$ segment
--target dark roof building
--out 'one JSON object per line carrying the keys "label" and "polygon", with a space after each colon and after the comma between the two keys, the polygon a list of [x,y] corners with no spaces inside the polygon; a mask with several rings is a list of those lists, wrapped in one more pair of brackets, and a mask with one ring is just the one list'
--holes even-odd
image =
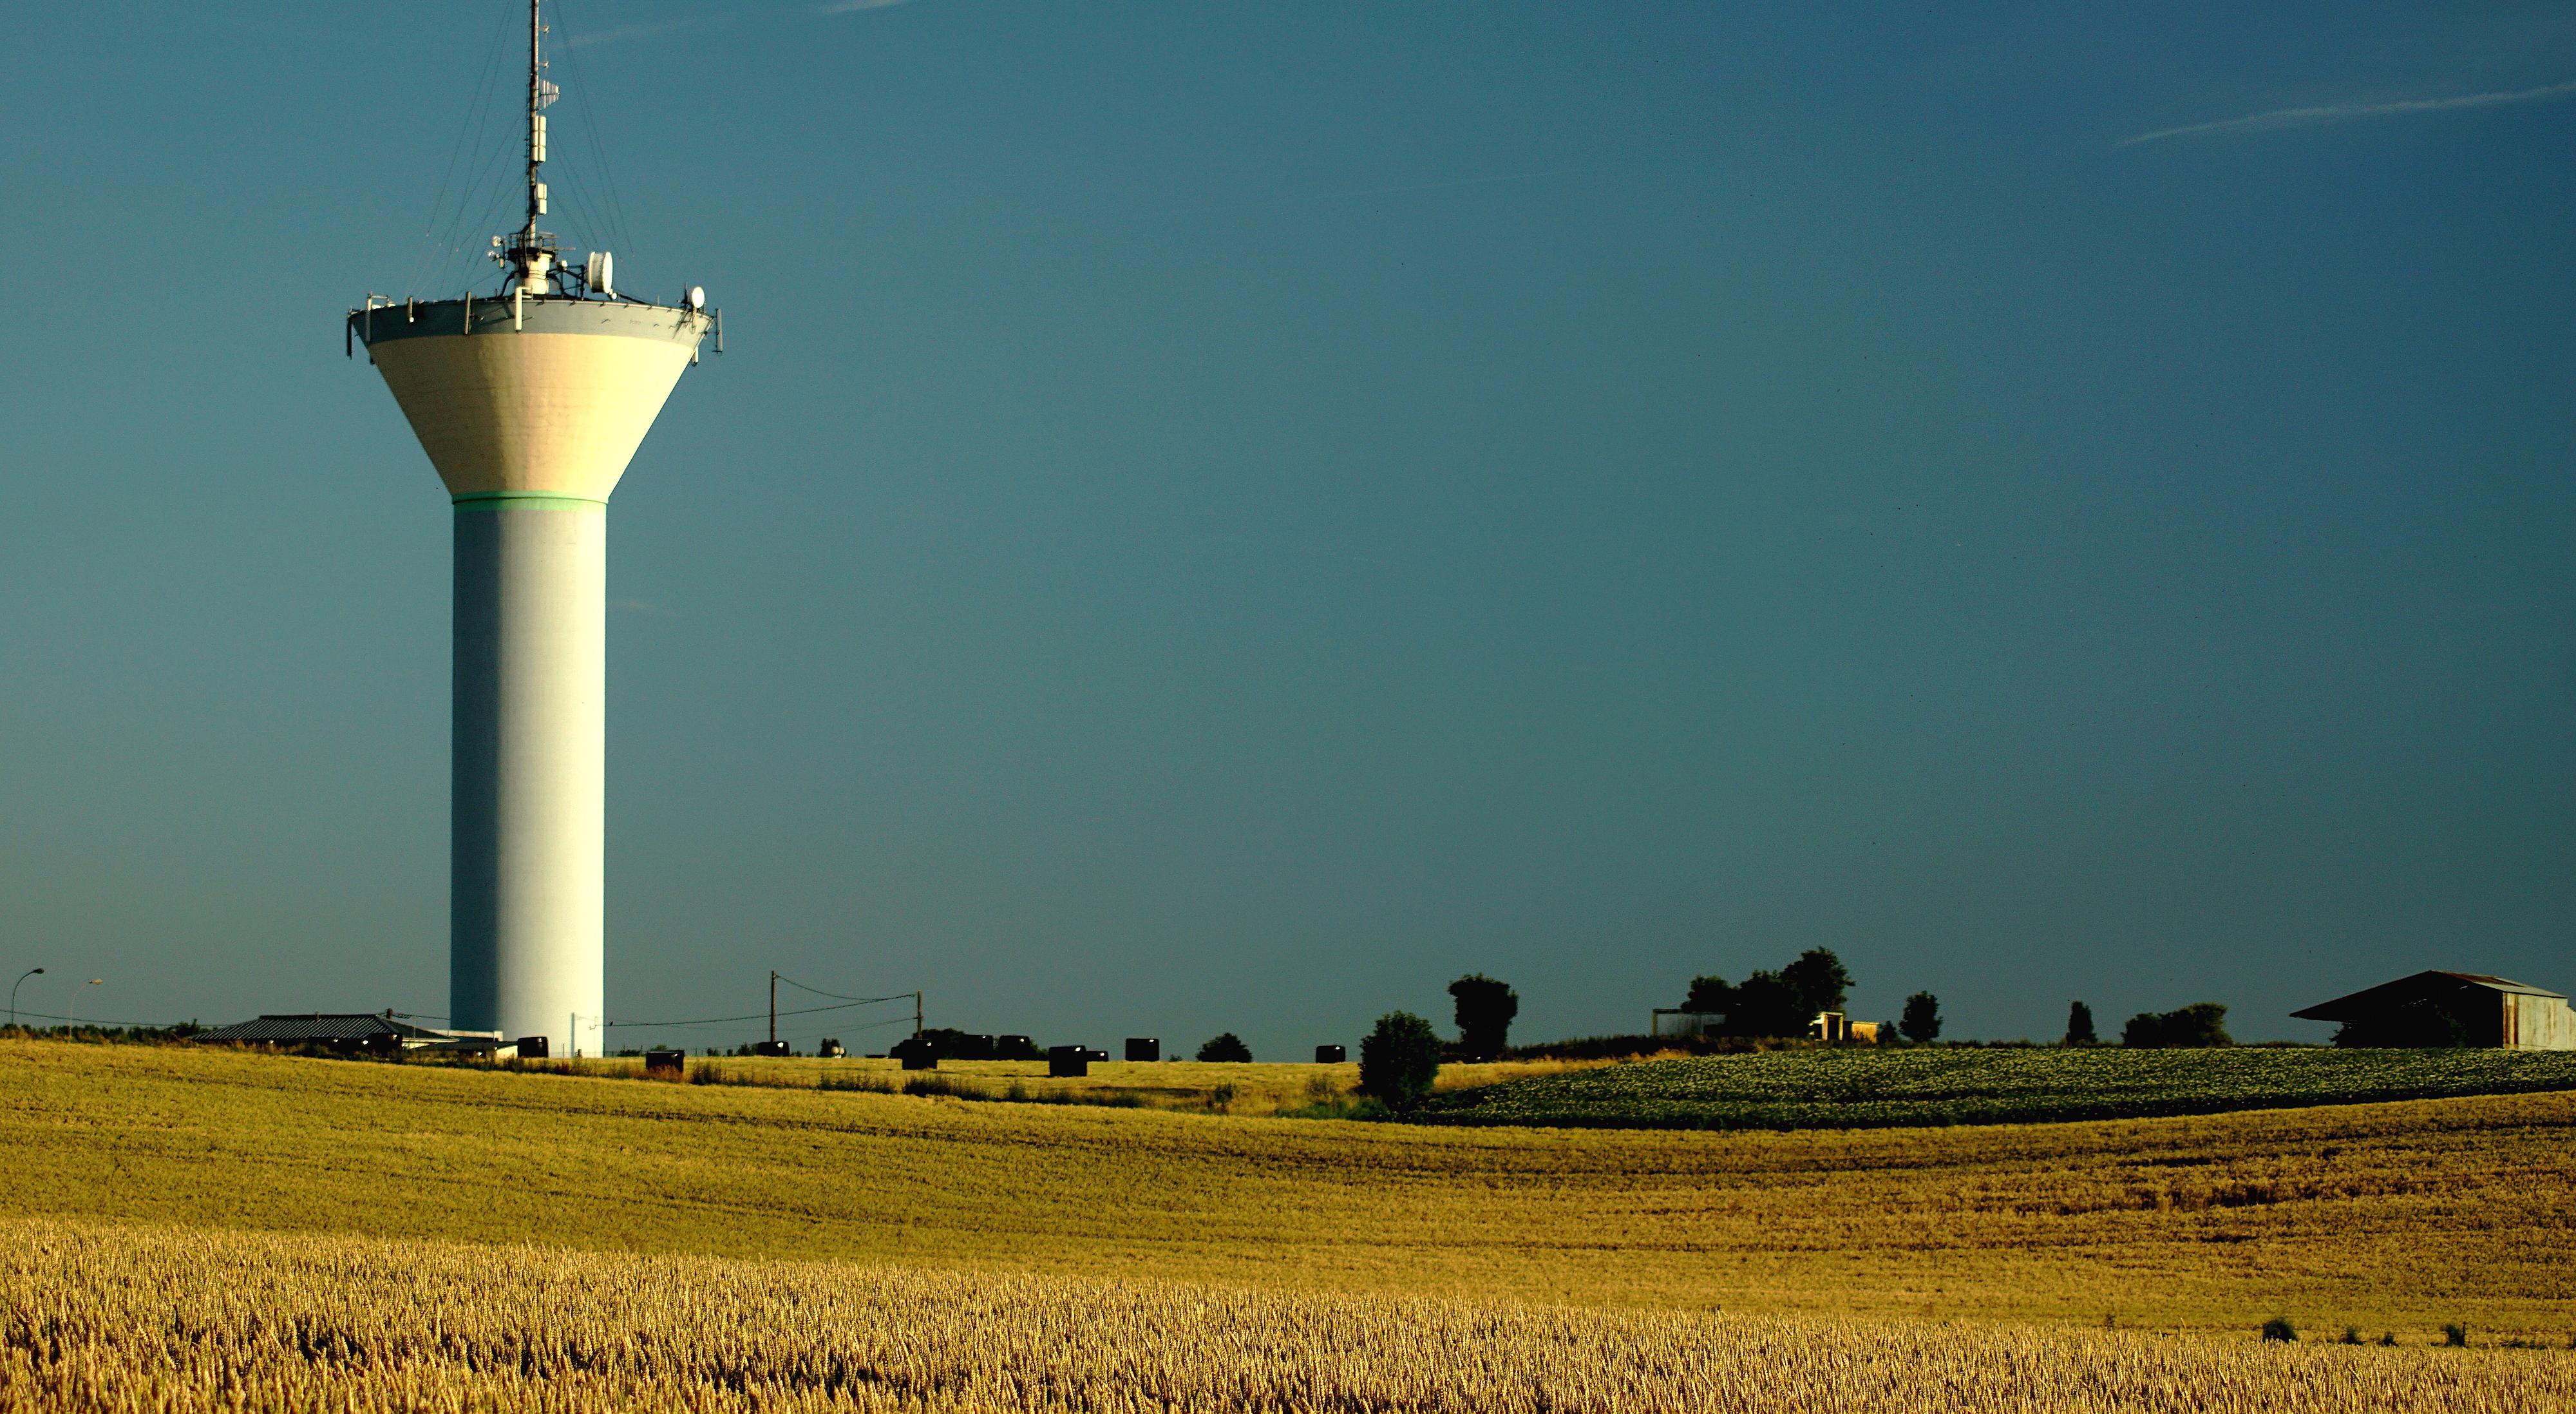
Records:
{"label": "dark roof building", "polygon": [[353,1049],[369,1047],[410,1049],[457,1047],[459,1042],[488,1044],[493,1038],[471,1033],[459,1033],[418,1026],[385,1013],[318,1013],[264,1014],[255,1019],[200,1033],[193,1039],[201,1042],[288,1045],[322,1045]]}
{"label": "dark roof building", "polygon": [[2343,1023],[2334,1038],[2338,1045],[2396,1047],[2457,1045],[2532,1050],[2576,1050],[2576,1019],[2564,995],[2492,975],[2428,970],[2291,1013],[2296,1018]]}

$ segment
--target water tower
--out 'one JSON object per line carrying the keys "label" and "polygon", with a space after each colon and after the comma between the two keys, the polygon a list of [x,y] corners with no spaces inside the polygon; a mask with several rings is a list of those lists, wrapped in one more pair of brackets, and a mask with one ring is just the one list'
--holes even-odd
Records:
{"label": "water tower", "polygon": [[573,269],[539,221],[547,214],[545,110],[557,91],[545,78],[542,17],[530,0],[525,225],[492,243],[503,276],[497,292],[439,301],[369,302],[348,315],[352,343],[363,343],[452,498],[454,528],[450,1026],[546,1039],[553,1055],[604,1051],[603,870],[606,514],[608,498],[675,384],[717,322],[698,288],[670,307],[618,295],[611,256],[595,251]]}

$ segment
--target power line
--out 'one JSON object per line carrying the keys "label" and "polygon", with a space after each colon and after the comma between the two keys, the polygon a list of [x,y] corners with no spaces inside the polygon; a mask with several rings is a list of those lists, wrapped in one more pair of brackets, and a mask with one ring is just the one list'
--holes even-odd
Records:
{"label": "power line", "polygon": [[[851,1035],[892,1026],[909,1026],[912,1018],[904,1016],[871,1022],[842,1022],[837,1024],[825,1022],[796,1027],[782,1026],[779,1031],[782,1036],[819,1036],[828,1032],[837,1035]],[[713,1029],[708,1023],[665,1023],[654,1029],[650,1023],[607,1023],[612,1026],[664,1030]]]}
{"label": "power line", "polygon": [[816,988],[779,974],[777,980],[806,991],[848,1002],[864,1004],[900,1000],[915,995],[910,991],[881,997],[860,998],[833,993]]}
{"label": "power line", "polygon": [[[588,139],[600,184],[599,239],[592,242],[595,248],[628,248],[622,206],[604,145],[601,141],[595,109],[579,56],[580,46],[568,43],[562,46],[575,103]],[[557,8],[558,19],[569,30],[572,24],[559,2]]]}
{"label": "power line", "polygon": [[[608,1021],[600,1024],[615,1027],[650,1027],[657,1026],[674,1027],[704,1025],[766,1019],[771,1013],[764,1012],[737,1016],[669,1021]],[[806,1015],[847,1010],[895,998],[881,998],[846,1002],[837,1005],[795,1010],[776,1013],[781,1016]]]}
{"label": "power line", "polygon": [[[461,120],[449,163],[432,206],[429,222],[423,233],[444,266],[446,256],[453,251],[454,232],[442,239],[438,230],[448,191],[464,153],[468,150],[467,131],[474,133],[473,147],[479,162],[483,120],[488,114],[486,100],[507,30],[508,9],[504,9],[498,18],[474,96]],[[425,251],[414,271],[407,293],[418,292],[433,255]],[[459,205],[464,205],[464,193],[460,192]],[[467,168],[470,177],[475,169]]]}

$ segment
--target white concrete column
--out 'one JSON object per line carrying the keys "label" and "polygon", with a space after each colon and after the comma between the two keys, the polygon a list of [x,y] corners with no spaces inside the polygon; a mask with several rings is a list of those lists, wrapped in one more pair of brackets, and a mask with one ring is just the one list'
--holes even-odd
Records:
{"label": "white concrete column", "polygon": [[455,498],[451,928],[451,1025],[502,1032],[505,1039],[545,1034],[553,1056],[600,1053],[604,1004],[603,927],[606,504],[555,495],[501,492]]}

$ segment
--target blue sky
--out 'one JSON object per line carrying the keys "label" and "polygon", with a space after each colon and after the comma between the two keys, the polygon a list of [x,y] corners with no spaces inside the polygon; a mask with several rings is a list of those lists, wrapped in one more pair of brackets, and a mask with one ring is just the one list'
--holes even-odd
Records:
{"label": "blue sky", "polygon": [[[932,1022],[1090,1042],[1237,1032],[1280,1059],[1404,1006],[1446,1020],[1445,982],[1479,968],[1518,985],[1524,1037],[1631,1030],[1703,970],[1735,975],[1826,944],[1851,963],[1865,1015],[1935,990],[1957,1035],[2050,1037],[2076,997],[2104,1018],[2216,998],[2247,1037],[2322,1035],[2285,1011],[2423,965],[2494,971],[2568,991],[2576,880],[2575,321],[2576,14],[2563,6],[1843,6],[1022,4],[935,0],[855,8],[578,1],[557,12],[556,224],[574,244],[614,243],[625,289],[709,288],[729,349],[684,379],[612,510],[609,905],[611,1013],[637,1021],[757,1010],[769,967],[836,992],[928,991]],[[512,60],[508,0],[378,7],[109,5],[22,15],[0,65],[14,221],[0,229],[30,323],[5,349],[11,506],[0,533],[0,963],[49,967],[24,1004],[138,1020],[318,1008],[445,1010],[448,511],[379,379],[342,356],[339,312],[371,293],[454,295],[500,201],[507,92],[474,150],[483,74]]]}

